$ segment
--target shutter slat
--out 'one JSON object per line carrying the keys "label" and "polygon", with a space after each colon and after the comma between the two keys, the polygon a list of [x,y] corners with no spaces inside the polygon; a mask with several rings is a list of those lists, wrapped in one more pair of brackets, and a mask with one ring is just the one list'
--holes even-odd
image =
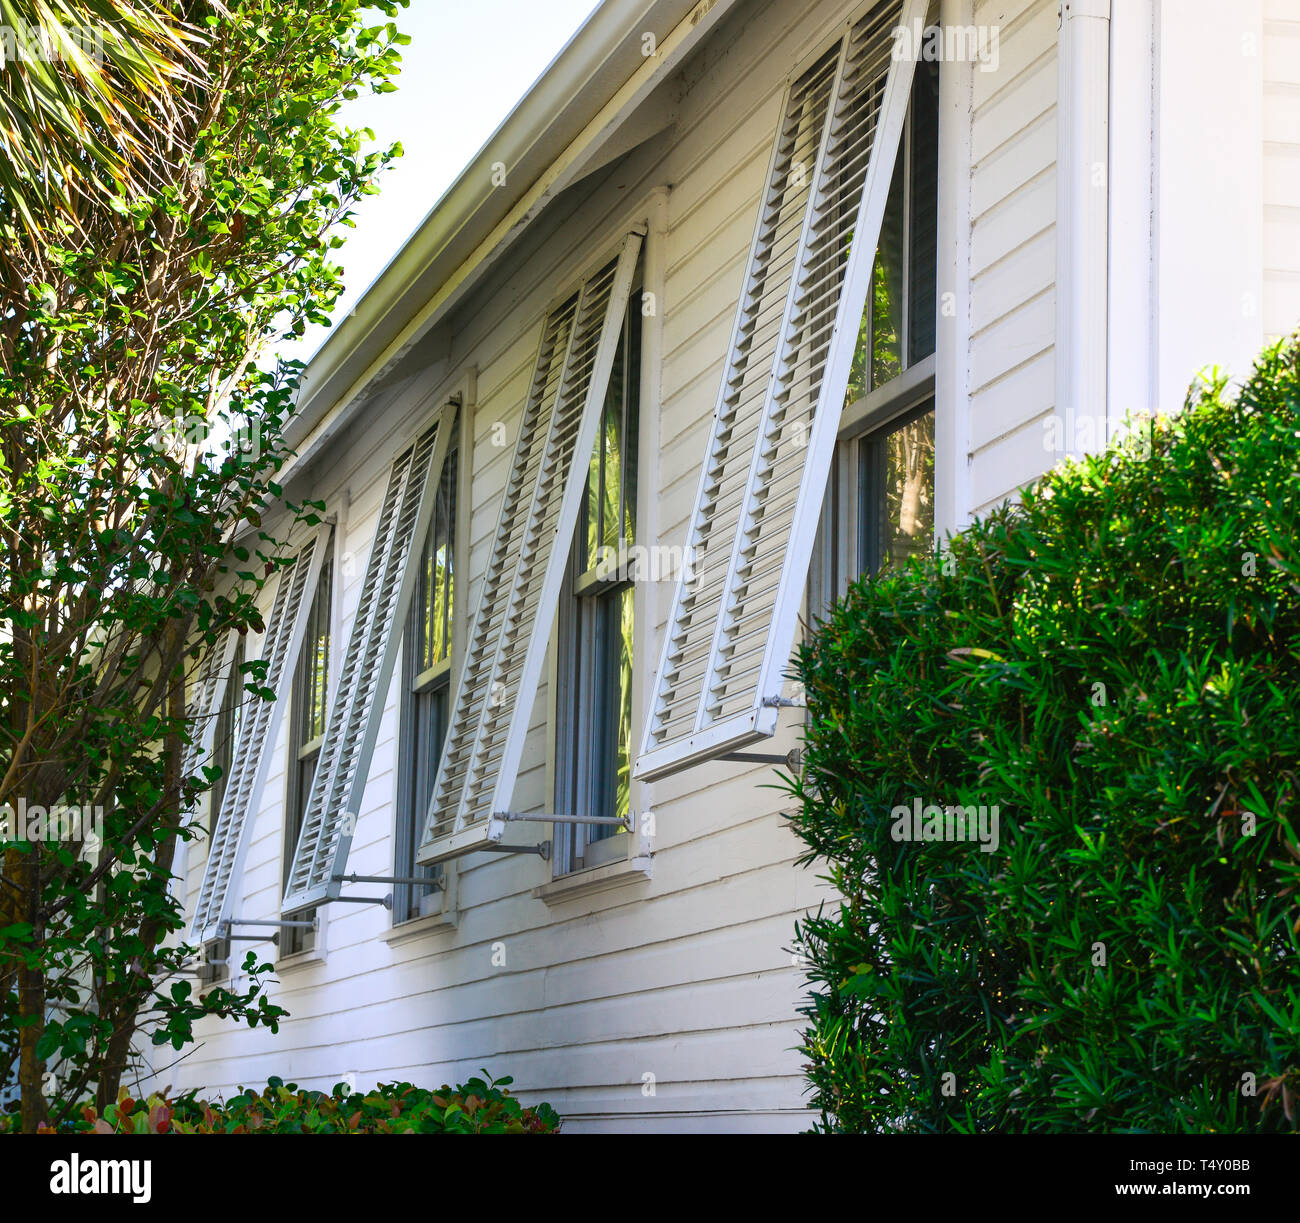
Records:
{"label": "shutter slat", "polygon": [[263,643],[262,658],[267,664],[265,677],[259,685],[277,693],[277,699],[251,701],[241,720],[222,806],[210,841],[207,862],[191,927],[191,938],[204,944],[219,938],[222,924],[229,918],[233,884],[241,872],[251,826],[269,763],[271,746],[278,733],[285,702],[281,697],[303,641],[311,599],[325,557],[329,528],[322,524],[300,549],[293,567],[280,573]]}
{"label": "shutter slat", "polygon": [[622,250],[547,318],[498,522],[492,560],[470,636],[476,646],[460,677],[449,720],[448,746],[439,767],[417,860],[429,864],[499,839],[506,825],[499,817],[509,804],[573,534],[641,244],[639,233],[627,238]]}
{"label": "shutter slat", "polygon": [[776,709],[766,702],[780,696],[806,575],[907,103],[914,64],[893,56],[895,27],[924,20],[926,0],[891,0],[877,5],[791,85],[783,105],[687,538],[691,583],[678,579],[634,775],[649,779],[732,750],[776,730]]}

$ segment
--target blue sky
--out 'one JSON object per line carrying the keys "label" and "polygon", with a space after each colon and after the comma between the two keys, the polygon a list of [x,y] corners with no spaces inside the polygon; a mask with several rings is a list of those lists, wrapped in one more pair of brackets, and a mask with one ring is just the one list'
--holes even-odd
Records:
{"label": "blue sky", "polygon": [[[456,177],[598,4],[596,0],[413,0],[397,23],[413,40],[403,51],[403,68],[394,93],[356,99],[343,113],[343,122],[373,129],[381,147],[400,140],[405,154],[384,177],[380,194],[363,201],[356,211],[356,229],[343,231],[348,241],[335,256],[345,269],[347,294],[332,315],[339,323]],[[305,359],[321,345],[329,330],[314,327],[294,353]]]}

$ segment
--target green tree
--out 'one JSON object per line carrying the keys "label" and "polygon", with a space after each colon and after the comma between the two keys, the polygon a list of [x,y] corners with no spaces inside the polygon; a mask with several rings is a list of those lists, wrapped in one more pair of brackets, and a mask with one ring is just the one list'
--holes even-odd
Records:
{"label": "green tree", "polygon": [[[100,845],[11,835],[0,846],[0,1076],[18,1067],[25,1131],[59,1118],[92,1087],[102,1108],[114,1101],[142,1027],[155,1043],[183,1047],[203,1013],[273,1024],[281,1012],[264,997],[257,964],[243,994],[217,989],[195,999],[187,982],[173,980],[191,951],[175,942],[184,917],[167,886],[183,813],[213,778],[181,776],[182,751],[194,730],[185,683],[224,632],[259,629],[256,592],[286,564],[279,541],[261,529],[261,514],[284,497],[275,477],[289,456],[283,438],[302,364],[270,359],[273,344],[324,321],[342,286],[331,253],[355,203],[398,149],[369,151],[370,133],[341,126],[338,108],[363,90],[390,91],[404,38],[390,21],[407,0],[174,0],[154,6],[160,28],[192,30],[193,69],[171,79],[167,96],[145,119],[166,113],[167,140],[148,177],[103,176],[103,190],[78,195],[74,217],[54,215],[33,240],[26,232],[19,196],[41,194],[31,160],[16,188],[0,179],[0,243],[7,294],[0,326],[0,812],[71,805],[104,810]],[[104,165],[97,149],[68,142],[63,183]],[[90,118],[99,139],[127,163],[132,156],[127,135]],[[245,666],[245,688],[254,698],[271,699],[255,662]],[[129,6],[66,5],[80,14]],[[315,520],[308,504],[287,507],[300,519]]]}
{"label": "green tree", "polygon": [[0,189],[13,222],[31,242],[53,223],[79,225],[115,190],[137,193],[143,188],[165,184],[164,167],[183,132],[196,96],[180,86],[201,77],[205,65],[198,53],[201,35],[188,21],[191,13],[127,0],[0,0]]}

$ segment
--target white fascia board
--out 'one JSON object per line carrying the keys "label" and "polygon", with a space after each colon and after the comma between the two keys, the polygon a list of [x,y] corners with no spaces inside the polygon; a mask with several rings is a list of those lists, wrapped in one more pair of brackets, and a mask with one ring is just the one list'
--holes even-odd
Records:
{"label": "white fascia board", "polygon": [[[309,361],[298,409],[285,434],[298,453],[279,476],[282,484],[350,420],[368,389],[442,319],[501,257],[557,194],[608,160],[608,151],[637,109],[738,2],[723,0],[606,0],[557,58],[430,213],[428,218]],[[491,185],[494,164],[506,165],[508,183],[537,166],[526,189],[508,205],[506,191]],[[566,141],[558,122],[576,109],[592,112],[576,136]],[[637,65],[616,88],[608,79],[612,71],[624,71],[634,61]],[[647,33],[655,36],[655,54],[643,55]],[[622,59],[622,68],[612,69],[609,61]]]}

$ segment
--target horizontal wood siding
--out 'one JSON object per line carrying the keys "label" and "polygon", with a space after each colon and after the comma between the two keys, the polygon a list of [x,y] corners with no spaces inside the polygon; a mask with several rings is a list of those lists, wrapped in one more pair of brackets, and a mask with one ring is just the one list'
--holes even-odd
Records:
{"label": "horizontal wood siding", "polygon": [[998,28],[998,70],[973,72],[971,147],[969,406],[970,512],[978,515],[1050,467],[1054,457],[1044,444],[1044,422],[1053,410],[1054,388],[1056,156],[1057,132],[1057,5],[1049,0],[985,0],[975,5],[975,22]]}

